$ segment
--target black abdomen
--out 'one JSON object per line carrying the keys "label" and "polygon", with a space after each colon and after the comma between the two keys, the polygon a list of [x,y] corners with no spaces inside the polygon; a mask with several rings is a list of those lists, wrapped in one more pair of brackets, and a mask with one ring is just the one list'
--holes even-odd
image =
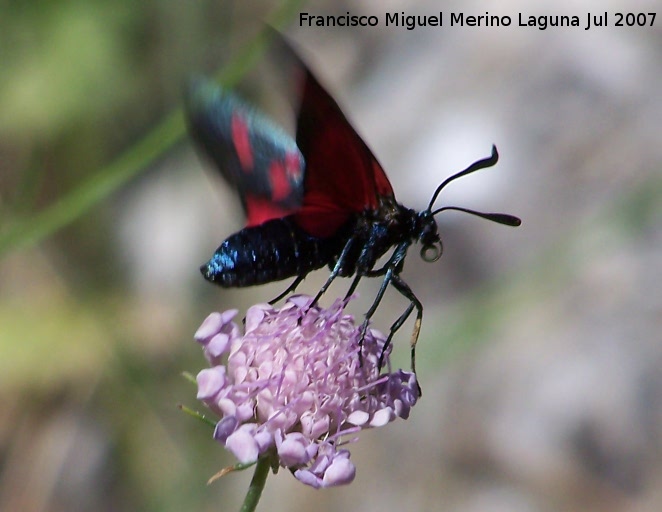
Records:
{"label": "black abdomen", "polygon": [[257,226],[245,228],[227,238],[218,248],[210,260],[200,268],[205,279],[224,287],[243,287],[268,283],[296,276],[304,276],[311,271],[322,267],[336,259],[344,244],[344,236],[335,236],[324,239],[311,236],[304,231],[289,217],[274,219]]}

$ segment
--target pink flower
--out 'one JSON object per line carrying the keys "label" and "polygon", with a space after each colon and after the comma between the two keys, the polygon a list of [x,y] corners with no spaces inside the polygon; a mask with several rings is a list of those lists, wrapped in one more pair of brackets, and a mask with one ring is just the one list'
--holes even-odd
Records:
{"label": "pink flower", "polygon": [[401,370],[390,374],[389,348],[384,355],[385,367],[389,372],[380,373],[378,363],[386,339],[381,333],[368,328],[361,348],[359,344],[359,329],[350,315],[343,314],[344,301],[337,301],[331,308],[309,307],[311,297],[293,296],[279,311],[266,304],[253,306],[247,312],[244,336],[233,321],[236,310],[209,315],[194,336],[203,346],[205,355],[212,366],[198,373],[198,398],[221,418],[216,425],[214,436],[243,463],[255,462],[261,456],[276,456],[280,465],[291,469],[298,480],[317,488],[348,484],[354,479],[355,471],[348,451],[338,447],[354,440],[360,430],[384,425],[399,417],[406,419],[419,396],[415,374]]}

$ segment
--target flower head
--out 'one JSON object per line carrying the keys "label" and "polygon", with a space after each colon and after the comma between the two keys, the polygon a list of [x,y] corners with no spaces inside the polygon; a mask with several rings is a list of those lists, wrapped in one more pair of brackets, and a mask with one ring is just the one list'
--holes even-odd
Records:
{"label": "flower head", "polygon": [[[385,425],[398,417],[406,419],[418,396],[417,382],[414,373],[402,371],[381,373],[378,364],[385,342],[385,336],[369,328],[360,347],[360,330],[354,323],[353,317],[343,313],[344,301],[338,301],[330,308],[310,307],[311,297],[294,296],[279,310],[263,304],[251,307],[246,315],[245,335],[241,335],[233,319],[237,310],[210,314],[194,336],[203,346],[205,355],[212,366],[197,374],[198,398],[219,416],[214,436],[243,463],[255,462],[259,457],[270,455],[277,458],[279,464],[292,470],[297,479],[316,488],[346,484],[353,480],[355,472],[348,450],[340,448],[363,429]],[[389,347],[384,355],[385,367],[390,370]]]}

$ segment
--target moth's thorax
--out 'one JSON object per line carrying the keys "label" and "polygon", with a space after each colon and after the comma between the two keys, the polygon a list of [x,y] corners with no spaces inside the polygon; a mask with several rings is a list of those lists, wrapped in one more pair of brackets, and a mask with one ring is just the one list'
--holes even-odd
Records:
{"label": "moth's thorax", "polygon": [[395,197],[391,196],[381,196],[379,199],[379,207],[371,213],[370,220],[382,224],[393,233],[393,245],[406,238],[411,238],[415,240],[417,236],[413,234],[416,229],[418,215],[416,211],[406,207],[396,201]]}

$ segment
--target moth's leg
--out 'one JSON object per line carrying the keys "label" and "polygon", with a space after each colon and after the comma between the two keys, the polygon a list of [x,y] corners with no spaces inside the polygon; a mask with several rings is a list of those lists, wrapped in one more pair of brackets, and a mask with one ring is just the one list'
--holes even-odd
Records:
{"label": "moth's leg", "polygon": [[379,269],[374,270],[370,270],[363,273],[364,277],[379,277],[385,275],[386,271],[390,268],[389,263],[388,261],[384,266]]}
{"label": "moth's leg", "polygon": [[372,305],[366,313],[360,330],[359,345],[359,357],[361,366],[363,362],[362,355],[362,349],[365,335],[371,318],[376,311],[393,276],[393,268],[387,268],[384,278]]}
{"label": "moth's leg", "polygon": [[354,241],[358,238],[354,236],[349,238],[339,256],[329,277],[317,294],[310,306],[311,307],[315,306],[321,297],[326,291],[333,281],[338,275],[341,272],[346,261],[349,253],[353,246]]}
{"label": "moth's leg", "polygon": [[370,320],[376,311],[381,301],[388,286],[401,270],[403,261],[410,243],[404,242],[396,247],[386,264],[382,268],[375,270],[367,270],[359,273],[368,277],[384,276],[380,287],[372,305],[366,313],[360,331],[359,344],[361,349],[359,353],[362,364],[362,347],[364,339],[368,326]]}
{"label": "moth's leg", "polygon": [[361,275],[357,273],[351,285],[346,294],[344,299],[345,301],[353,294],[357,287],[362,276]]}
{"label": "moth's leg", "polygon": [[405,253],[410,244],[403,244],[403,247],[398,246],[389,260],[380,268],[367,271],[362,273],[362,276],[369,277],[379,277],[385,275],[388,269],[392,268],[397,275],[402,271]]}
{"label": "moth's leg", "polygon": [[399,275],[393,274],[391,281],[392,285],[405,297],[410,301],[410,307],[413,306],[417,311],[415,323],[410,342],[411,352],[411,368],[413,373],[416,374],[415,363],[415,348],[419,335],[422,321],[423,309],[422,303],[420,301],[415,295],[411,289]]}
{"label": "moth's leg", "polygon": [[404,313],[394,322],[390,329],[390,333],[386,340],[382,349],[378,363],[378,369],[381,370],[383,363],[384,356],[387,350],[390,346],[393,338],[395,334],[402,326],[406,321],[410,315],[414,308],[414,303],[410,302]]}
{"label": "moth's leg", "polygon": [[268,302],[271,306],[272,305],[278,302],[290,293],[296,290],[299,284],[305,279],[306,275],[299,275],[288,287],[288,288],[276,297]]}

